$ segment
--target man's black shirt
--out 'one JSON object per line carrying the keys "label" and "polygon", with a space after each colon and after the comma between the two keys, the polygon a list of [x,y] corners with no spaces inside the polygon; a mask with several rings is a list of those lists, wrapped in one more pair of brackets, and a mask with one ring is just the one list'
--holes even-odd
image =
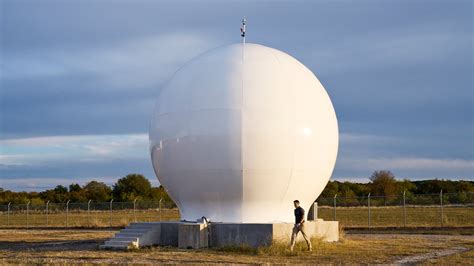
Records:
{"label": "man's black shirt", "polygon": [[303,208],[299,206],[300,207],[295,208],[294,212],[295,218],[295,224],[297,224],[301,222],[304,218],[304,216],[305,212]]}

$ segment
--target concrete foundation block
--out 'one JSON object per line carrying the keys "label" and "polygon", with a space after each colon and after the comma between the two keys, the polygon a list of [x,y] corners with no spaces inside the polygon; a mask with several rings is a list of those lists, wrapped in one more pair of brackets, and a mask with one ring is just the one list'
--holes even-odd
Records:
{"label": "concrete foundation block", "polygon": [[334,242],[339,241],[339,222],[337,221],[324,221],[320,219],[317,220],[313,222],[314,224],[315,222],[313,235],[316,237],[320,237],[324,241],[330,242]]}
{"label": "concrete foundation block", "polygon": [[[319,238],[327,242],[333,242],[339,240],[339,226],[338,221],[323,221],[322,219],[318,219],[314,221],[306,221],[304,224],[305,231],[307,235],[313,238]],[[280,241],[290,241],[292,232],[294,224],[288,223],[274,223],[273,226],[273,240]],[[299,233],[296,240],[303,240]]]}
{"label": "concrete foundation block", "polygon": [[159,243],[160,246],[172,246],[176,247],[178,246],[179,226],[181,222],[177,221],[175,222],[161,222],[161,235]]}
{"label": "concrete foundation block", "polygon": [[213,247],[236,246],[240,246],[243,245],[252,247],[256,247],[268,245],[272,244],[272,224],[253,224],[245,223],[247,224],[237,223],[211,223],[210,233],[211,237],[211,241],[210,245]]}
{"label": "concrete foundation block", "polygon": [[181,248],[193,249],[206,248],[208,247],[208,241],[209,237],[208,232],[208,225],[204,223],[180,223],[178,231],[178,247]]}

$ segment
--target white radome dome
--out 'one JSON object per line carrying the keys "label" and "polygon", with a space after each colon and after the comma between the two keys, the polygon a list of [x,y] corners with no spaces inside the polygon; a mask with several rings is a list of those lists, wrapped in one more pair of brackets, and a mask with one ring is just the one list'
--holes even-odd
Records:
{"label": "white radome dome", "polygon": [[284,52],[257,44],[239,43],[214,49],[192,60],[179,70],[161,90],[151,124],[149,136],[152,162],[156,175],[178,206],[183,220],[194,221],[204,216],[215,222],[259,223],[278,222],[294,222],[293,200],[298,199],[307,211],[326,185],[332,173],[336,161],[338,146],[338,128],[336,115],[328,94],[313,73],[298,61]]}

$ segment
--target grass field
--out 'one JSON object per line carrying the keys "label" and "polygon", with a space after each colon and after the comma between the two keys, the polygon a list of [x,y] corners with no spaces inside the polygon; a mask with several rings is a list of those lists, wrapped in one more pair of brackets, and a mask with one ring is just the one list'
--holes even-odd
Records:
{"label": "grass field", "polygon": [[[111,212],[105,211],[70,211],[67,216],[65,212],[55,213],[49,213],[47,218],[44,213],[38,212],[30,212],[28,216],[28,221],[29,227],[79,227],[100,228],[113,226],[114,227],[122,227],[134,221],[156,221],[179,220],[179,213],[178,209],[162,209],[162,211],[155,209],[148,210],[115,210]],[[434,227],[441,226],[441,212],[439,207],[406,207],[406,227]],[[403,209],[400,207],[371,207],[371,227],[404,227]],[[443,227],[474,227],[474,207],[453,207],[447,206],[443,208]],[[336,218],[343,227],[356,228],[361,228],[368,227],[368,207],[338,207],[336,211]],[[10,215],[9,222],[7,217],[6,212],[0,212],[0,228],[6,228],[10,227],[19,228],[23,228],[27,227],[27,217],[26,212],[15,212]],[[333,208],[325,207],[318,208],[318,217],[327,220],[334,220],[334,212]]]}
{"label": "grass field", "polygon": [[[406,227],[430,227],[441,226],[441,217],[443,218],[443,226],[452,227],[470,227],[474,226],[474,207],[457,207],[447,206],[443,207],[443,215],[441,216],[441,211],[439,206],[416,206],[416,207],[406,207]],[[371,207],[371,227],[404,227],[404,221],[403,208],[398,206],[392,206],[388,207]],[[338,207],[336,210],[336,219],[345,227],[368,227],[368,207]],[[327,207],[320,207],[318,210],[318,217],[327,220],[334,220],[334,209]]]}
{"label": "grass field", "polygon": [[30,212],[27,218],[26,212],[17,212],[10,215],[9,222],[6,213],[2,213],[0,217],[0,228],[9,228],[7,227],[21,228],[32,227],[88,227],[92,228],[115,227],[122,227],[127,225],[132,222],[137,221],[143,222],[158,221],[179,220],[179,213],[178,209],[162,209],[161,211],[157,210],[138,210],[134,212],[133,210],[116,210],[111,212],[105,211],[93,211],[89,212],[85,211],[70,211],[67,215],[65,212],[55,213],[49,213],[48,216],[40,212]]}
{"label": "grass field", "polygon": [[163,247],[155,247],[133,251],[104,251],[97,248],[103,241],[112,236],[116,232],[107,230],[33,230],[19,230],[9,229],[0,231],[0,264],[133,264],[153,264],[214,263],[237,264],[246,263],[311,264],[317,263],[322,264],[353,264],[394,263],[403,260],[410,262],[420,262],[458,264],[466,265],[474,263],[474,241],[473,236],[465,236],[401,235],[382,235],[378,234],[366,235],[346,235],[338,243],[325,243],[313,238],[314,251],[310,252],[306,251],[302,242],[298,243],[296,251],[292,253],[288,249],[288,243],[282,243],[266,248],[254,249],[240,247],[221,249],[184,250],[175,248]]}

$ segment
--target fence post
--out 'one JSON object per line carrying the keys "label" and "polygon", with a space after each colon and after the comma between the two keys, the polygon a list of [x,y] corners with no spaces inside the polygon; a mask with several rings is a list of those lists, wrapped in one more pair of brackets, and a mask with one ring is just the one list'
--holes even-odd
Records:
{"label": "fence post", "polygon": [[134,222],[137,222],[136,215],[136,203],[137,199],[135,197],[133,204],[133,210]]}
{"label": "fence post", "polygon": [[7,212],[7,226],[10,226],[10,210],[11,202],[8,203]]}
{"label": "fence post", "polygon": [[90,210],[90,206],[91,200],[89,200],[87,204],[88,221],[89,226],[91,226],[92,223],[91,222]]}
{"label": "fence post", "polygon": [[307,220],[316,221],[318,218],[318,202],[314,201],[308,213],[308,217]]}
{"label": "fence post", "polygon": [[29,227],[29,209],[30,201],[29,200],[26,207],[27,209],[26,216],[27,220],[26,218],[27,222],[27,230]]}
{"label": "fence post", "polygon": [[404,227],[406,227],[406,190],[404,190],[403,193],[403,219]]}
{"label": "fence post", "polygon": [[371,195],[369,192],[368,197],[368,226],[369,230],[371,226],[371,218],[370,203],[370,195]]}
{"label": "fence post", "polygon": [[66,226],[68,229],[69,225],[69,211],[68,209],[70,200],[69,199],[66,203]]}
{"label": "fence post", "polygon": [[440,216],[441,228],[443,225],[443,215],[444,217],[443,208],[443,191],[441,188],[440,195],[440,212],[441,218]]}
{"label": "fence post", "polygon": [[109,226],[112,227],[112,210],[113,200],[112,198],[109,204],[109,216],[110,214],[109,219]]}
{"label": "fence post", "polygon": [[162,219],[162,198],[160,198],[159,205],[159,218],[160,216],[159,220],[161,223]]}
{"label": "fence post", "polygon": [[46,218],[46,227],[48,227],[48,216],[49,202],[51,201],[47,201],[46,204],[45,212]]}
{"label": "fence post", "polygon": [[337,194],[335,194],[333,200],[333,211],[334,221],[336,221],[336,206],[337,202],[336,204],[337,198]]}

